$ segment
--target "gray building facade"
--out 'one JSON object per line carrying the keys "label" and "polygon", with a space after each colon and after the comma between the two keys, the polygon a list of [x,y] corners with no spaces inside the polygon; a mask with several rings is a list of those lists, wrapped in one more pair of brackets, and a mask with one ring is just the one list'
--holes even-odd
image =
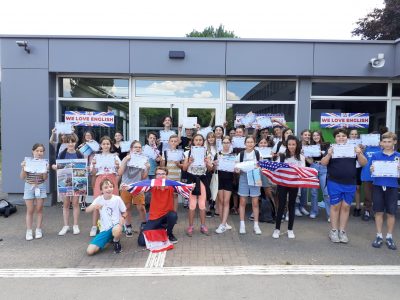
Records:
{"label": "gray building facade", "polygon": [[[21,160],[30,155],[32,144],[39,142],[46,145],[46,157],[53,161],[56,153],[48,144],[50,133],[56,121],[64,121],[64,113],[68,110],[113,111],[116,117],[116,128],[95,128],[97,141],[103,134],[113,135],[116,129],[122,131],[127,140],[139,139],[143,141],[148,131],[161,129],[162,116],[172,114],[175,127],[187,116],[198,116],[202,126],[211,123],[217,125],[227,121],[232,125],[236,114],[252,111],[258,113],[283,113],[288,123],[298,134],[303,128],[319,129],[320,112],[370,112],[370,126],[365,132],[371,132],[384,125],[399,134],[400,104],[400,41],[347,41],[226,39],[150,38],[19,36],[1,36],[1,130],[3,161],[3,188],[13,202],[22,202],[23,183],[19,178]],[[384,54],[384,66],[372,67],[371,60]],[[48,193],[55,194],[55,178],[51,176]],[[26,48],[22,45],[16,41],[27,41]],[[329,129],[323,133],[329,139]],[[80,127],[78,133],[82,134],[84,129]]]}

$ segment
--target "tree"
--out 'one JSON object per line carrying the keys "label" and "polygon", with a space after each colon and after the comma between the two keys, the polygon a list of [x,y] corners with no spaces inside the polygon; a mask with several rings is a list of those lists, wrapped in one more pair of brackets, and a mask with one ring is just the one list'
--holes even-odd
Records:
{"label": "tree", "polygon": [[191,33],[187,34],[186,33],[186,37],[200,37],[221,38],[237,38],[239,37],[235,35],[233,31],[229,31],[225,30],[224,26],[221,24],[218,28],[214,28],[213,26],[206,27],[202,32],[196,31],[198,30],[193,29]]}
{"label": "tree", "polygon": [[385,7],[380,9],[376,8],[365,17],[360,19],[355,23],[359,26],[353,30],[352,33],[353,36],[361,36],[361,39],[372,40],[394,40],[400,37],[400,0],[385,0]]}

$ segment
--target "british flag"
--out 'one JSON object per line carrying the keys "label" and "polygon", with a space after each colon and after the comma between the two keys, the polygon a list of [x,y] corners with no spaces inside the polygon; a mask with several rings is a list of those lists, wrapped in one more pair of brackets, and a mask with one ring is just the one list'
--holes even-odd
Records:
{"label": "british flag", "polygon": [[261,168],[263,174],[272,182],[278,185],[290,187],[318,188],[319,188],[318,172],[316,169],[307,167],[300,167],[298,166],[280,162],[264,161],[260,161],[259,164]]}
{"label": "british flag", "polygon": [[128,185],[127,191],[134,195],[136,195],[140,193],[147,192],[153,187],[165,187],[170,186],[174,188],[175,192],[179,193],[183,198],[189,198],[190,193],[194,188],[194,184],[187,184],[177,181],[170,180],[166,179],[154,179],[150,180],[145,180],[134,183]]}

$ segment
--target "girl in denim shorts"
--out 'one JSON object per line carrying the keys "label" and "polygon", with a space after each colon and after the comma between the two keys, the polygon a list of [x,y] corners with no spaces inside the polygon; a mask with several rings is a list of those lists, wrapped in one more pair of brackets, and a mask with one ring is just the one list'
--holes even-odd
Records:
{"label": "girl in denim shorts", "polygon": [[[33,233],[32,229],[33,225],[33,215],[36,207],[36,216],[37,218],[36,223],[35,238],[38,239],[42,238],[42,229],[41,229],[43,214],[43,207],[44,201],[47,197],[46,192],[46,187],[45,182],[48,177],[48,164],[47,164],[45,172],[34,172],[30,170],[26,170],[26,161],[24,160],[21,164],[22,169],[20,175],[21,179],[25,180],[24,193],[23,200],[24,198],[27,208],[26,213],[26,225],[27,229],[26,234],[26,240],[28,241],[33,239]],[[43,159],[45,148],[43,144],[35,143],[32,148],[32,152],[33,160],[39,160]]]}

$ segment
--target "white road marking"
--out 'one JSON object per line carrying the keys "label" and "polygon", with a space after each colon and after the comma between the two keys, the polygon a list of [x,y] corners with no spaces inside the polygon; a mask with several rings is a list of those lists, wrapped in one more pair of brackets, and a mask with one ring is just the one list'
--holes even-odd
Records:
{"label": "white road marking", "polygon": [[167,251],[162,251],[164,252],[160,252],[154,253],[150,252],[147,260],[145,266],[145,268],[162,268],[164,265]]}
{"label": "white road marking", "polygon": [[330,275],[371,275],[375,276],[380,275],[400,275],[400,266],[372,265],[367,266],[347,265],[278,265],[260,266],[255,265],[251,266],[226,266],[204,267],[167,267],[163,268],[159,267],[145,268],[112,268],[90,269],[73,268],[47,269],[0,269],[0,278],[30,278],[73,277],[132,277],[155,276],[209,276],[228,275],[232,276],[245,275],[272,276],[277,275],[315,275],[319,276]]}

